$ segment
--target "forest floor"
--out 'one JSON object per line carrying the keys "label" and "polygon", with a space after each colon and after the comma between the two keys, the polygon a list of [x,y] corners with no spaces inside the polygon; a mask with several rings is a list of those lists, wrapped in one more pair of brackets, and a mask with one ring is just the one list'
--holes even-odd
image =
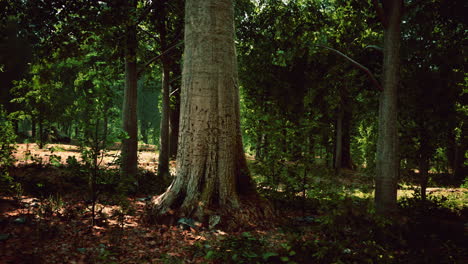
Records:
{"label": "forest floor", "polygon": [[[253,225],[247,229],[228,232],[204,227],[190,219],[184,219],[176,226],[148,224],[145,218],[148,208],[148,196],[136,190],[134,194],[128,197],[116,197],[104,191],[98,200],[94,222],[92,224],[92,215],[85,182],[75,175],[76,171],[57,164],[50,166],[54,161],[64,165],[72,155],[80,162],[80,151],[77,146],[50,144],[41,150],[34,144],[19,144],[15,157],[17,161],[10,173],[20,183],[13,194],[5,195],[0,194],[0,264],[7,263],[192,263],[247,263],[257,258],[267,263],[296,263],[288,262],[296,253],[290,246],[296,242],[317,241],[327,236],[316,232],[314,220],[320,213],[314,210],[308,211],[300,206],[287,207],[280,205],[281,217],[289,219],[293,232],[287,232],[273,218],[271,227],[267,228]],[[154,146],[143,145],[139,153],[139,164],[141,170],[154,173],[157,166],[157,157]],[[339,184],[343,185],[346,192],[356,197],[363,197],[368,195],[355,187],[365,184],[369,184],[368,180],[359,180],[350,171],[338,179]],[[448,196],[459,205],[468,204],[468,190],[461,188],[446,188],[438,187],[427,190],[432,194]],[[112,170],[118,153],[117,149],[107,152],[101,164],[103,168]],[[227,252],[239,250],[239,256],[229,255],[229,259],[219,252],[223,251]],[[254,252],[255,243],[262,243],[262,252]],[[399,190],[401,196],[409,195],[410,189],[407,185],[405,190]]]}

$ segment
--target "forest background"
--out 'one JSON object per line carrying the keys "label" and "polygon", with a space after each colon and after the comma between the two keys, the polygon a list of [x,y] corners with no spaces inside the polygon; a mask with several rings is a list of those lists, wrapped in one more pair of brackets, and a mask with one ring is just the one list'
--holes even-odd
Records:
{"label": "forest background", "polygon": [[[467,120],[466,28],[465,1],[405,1],[398,22],[398,75],[393,89],[387,89],[384,56],[389,54],[391,15],[396,8],[387,1],[282,1],[274,0],[254,1],[234,0],[234,17],[239,78],[241,132],[250,172],[260,194],[271,202],[276,216],[282,208],[292,208],[285,216],[295,220],[298,229],[284,231],[273,249],[258,235],[249,232],[223,239],[212,238],[209,243],[191,245],[191,250],[172,256],[169,251],[149,256],[150,260],[171,261],[202,258],[238,262],[306,261],[347,262],[363,260],[396,262],[406,258],[421,264],[436,260],[458,261],[467,256],[457,237],[466,233]],[[7,249],[25,237],[13,234],[11,223],[19,219],[27,224],[51,229],[51,218],[66,214],[59,210],[81,201],[86,205],[80,215],[87,225],[94,226],[113,217],[123,220],[117,225],[124,232],[125,215],[132,215],[138,198],[150,205],[149,195],[162,194],[172,181],[178,148],[180,111],[184,38],[184,1],[9,1],[1,1],[0,81],[1,89],[0,165],[3,199],[16,202],[15,209],[25,209],[27,198],[36,197],[42,217],[30,219],[19,214],[3,218],[1,242]],[[76,247],[72,257],[87,255],[76,248],[89,250],[87,261],[107,260],[124,261],[118,243],[91,244]],[[379,140],[384,140],[383,131],[394,133],[381,146],[398,146],[397,151],[379,153]],[[191,215],[176,219],[172,222],[197,230]],[[64,194],[72,190],[85,194],[69,202]],[[385,116],[382,104],[388,99],[396,106]],[[106,204],[119,207],[114,214],[101,215]],[[383,199],[374,199],[374,190],[385,185]],[[314,234],[318,237],[299,244],[299,235]],[[395,219],[385,223],[379,216],[391,214],[399,212]],[[259,251],[247,249],[252,242],[264,245]],[[362,230],[365,225],[375,226],[374,232],[367,233]],[[431,248],[441,248],[441,254],[427,254]],[[389,185],[379,183],[379,175],[391,181]],[[141,215],[153,215],[153,209],[145,208]],[[434,236],[426,245],[415,241]],[[153,217],[142,217],[144,223],[153,222]],[[398,230],[400,237],[390,236],[391,230]],[[380,127],[389,120],[393,127]],[[44,217],[48,205],[52,213]],[[356,241],[366,241],[361,245],[352,245]],[[65,173],[50,172],[58,168]],[[62,156],[61,152],[76,152]]]}

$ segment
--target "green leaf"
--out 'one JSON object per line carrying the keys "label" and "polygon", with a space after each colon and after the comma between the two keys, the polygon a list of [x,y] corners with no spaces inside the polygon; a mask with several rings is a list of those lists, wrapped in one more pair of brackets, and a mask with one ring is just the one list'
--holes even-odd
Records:
{"label": "green leaf", "polygon": [[266,252],[268,253],[264,253],[262,256],[262,258],[265,260],[269,260],[267,259],[274,256],[278,256],[278,253],[274,252]]}
{"label": "green leaf", "polygon": [[212,250],[208,251],[205,257],[207,259],[213,259],[215,254],[216,253]]}
{"label": "green leaf", "polygon": [[8,239],[10,235],[8,234],[0,234],[0,241],[7,240]]}
{"label": "green leaf", "polygon": [[16,218],[13,222],[17,224],[22,224],[26,223],[26,218],[24,217],[18,217],[20,218]]}

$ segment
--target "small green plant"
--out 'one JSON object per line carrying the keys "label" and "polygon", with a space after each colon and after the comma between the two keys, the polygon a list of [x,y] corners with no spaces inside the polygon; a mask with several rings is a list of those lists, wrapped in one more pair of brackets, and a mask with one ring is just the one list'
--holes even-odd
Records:
{"label": "small green plant", "polygon": [[262,241],[253,236],[248,232],[244,232],[238,237],[236,236],[228,237],[221,241],[220,245],[216,248],[206,247],[208,249],[206,253],[205,258],[211,260],[221,260],[225,263],[259,263],[262,259],[262,250],[263,245]]}
{"label": "small green plant", "polygon": [[51,165],[55,167],[59,167],[62,166],[61,161],[61,157],[56,155],[52,155],[49,157],[49,161]]}
{"label": "small green plant", "polygon": [[66,160],[66,163],[68,167],[73,168],[78,168],[80,167],[80,163],[78,161],[75,156],[68,156]]}
{"label": "small green plant", "polygon": [[463,184],[459,187],[461,188],[468,188],[468,177],[465,177]]}
{"label": "small green plant", "polygon": [[51,153],[58,152],[62,152],[66,150],[62,147],[60,146],[53,146],[49,148],[49,150]]}
{"label": "small green plant", "polygon": [[37,213],[40,217],[46,218],[51,216],[55,214],[60,214],[60,211],[65,207],[65,203],[62,198],[58,195],[52,196],[54,195],[50,195],[48,198],[43,200],[40,204],[38,208]]}
{"label": "small green plant", "polygon": [[12,187],[13,182],[13,178],[9,175],[8,168],[13,165],[14,161],[12,154],[16,148],[15,144],[16,136],[14,132],[13,125],[11,120],[6,114],[3,110],[0,104],[0,191],[10,192]]}

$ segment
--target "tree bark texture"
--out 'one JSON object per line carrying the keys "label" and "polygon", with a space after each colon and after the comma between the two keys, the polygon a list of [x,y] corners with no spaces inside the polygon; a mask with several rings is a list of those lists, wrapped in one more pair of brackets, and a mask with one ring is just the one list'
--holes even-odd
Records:
{"label": "tree bark texture", "polygon": [[[126,28],[125,72],[125,80],[124,97],[122,115],[123,129],[127,134],[129,138],[122,140],[121,163],[121,176],[124,178],[135,178],[137,171],[137,147],[138,142],[137,109],[137,75],[136,52],[137,46],[136,25],[132,22]],[[130,15],[131,17],[134,12],[136,7],[136,1],[130,1],[129,5]]]}
{"label": "tree bark texture", "polygon": [[397,183],[399,167],[397,123],[397,90],[399,83],[400,49],[401,32],[400,27],[403,3],[402,0],[395,1],[389,0],[384,2],[384,9],[386,21],[384,31],[383,91],[380,98],[379,113],[379,133],[377,147],[376,174],[375,182],[376,186],[375,195],[375,205],[377,213],[382,214],[388,214],[396,211],[397,191]]}
{"label": "tree bark texture", "polygon": [[[234,41],[234,13],[232,0],[186,0],[185,5],[185,43],[180,112],[180,126],[177,159],[177,175],[164,194],[154,199],[156,214],[163,215],[174,209],[178,211],[178,215],[192,217],[201,220],[215,210],[218,214],[234,209],[239,209],[244,201],[241,197],[253,195],[256,193],[247,168],[241,137],[237,65]],[[225,215],[235,215],[231,212]]]}

